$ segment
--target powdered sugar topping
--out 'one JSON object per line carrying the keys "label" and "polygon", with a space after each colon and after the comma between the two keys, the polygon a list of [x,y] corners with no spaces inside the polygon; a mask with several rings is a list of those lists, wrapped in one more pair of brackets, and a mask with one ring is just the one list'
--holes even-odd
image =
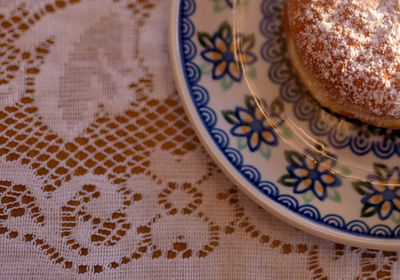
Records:
{"label": "powdered sugar topping", "polygon": [[300,3],[300,8],[293,18],[304,26],[295,36],[297,46],[304,55],[305,64],[329,87],[327,90],[331,95],[334,91],[339,96],[330,96],[341,102],[352,102],[369,109],[372,114],[400,119],[400,0],[306,0]]}

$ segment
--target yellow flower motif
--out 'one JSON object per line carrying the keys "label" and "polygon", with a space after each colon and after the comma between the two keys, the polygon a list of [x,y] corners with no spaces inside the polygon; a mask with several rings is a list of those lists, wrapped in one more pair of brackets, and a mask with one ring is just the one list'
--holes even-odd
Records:
{"label": "yellow flower motif", "polygon": [[240,107],[236,109],[236,114],[239,121],[231,130],[231,132],[234,136],[243,137],[247,138],[248,145],[250,150],[254,151],[258,150],[262,142],[266,143],[267,145],[274,146],[278,145],[278,138],[274,130],[278,126],[282,124],[283,120],[278,116],[273,115],[269,116],[265,116],[258,107],[254,108],[254,112],[244,108]]}
{"label": "yellow flower motif", "polygon": [[248,36],[243,38],[243,40],[234,40],[231,26],[227,23],[223,23],[220,27],[219,31],[212,36],[202,34],[203,37],[207,36],[208,44],[202,44],[206,49],[201,52],[201,56],[207,61],[213,64],[213,68],[212,73],[213,79],[218,80],[228,75],[233,81],[240,82],[242,78],[242,72],[237,60],[240,59],[240,62],[247,65],[253,64],[257,59],[255,55],[250,50],[254,45],[254,36]]}
{"label": "yellow flower motif", "polygon": [[390,217],[393,211],[400,211],[400,176],[399,167],[394,167],[390,172],[386,178],[380,178],[376,176],[370,176],[369,178],[371,181],[369,185],[371,192],[362,199],[362,203],[367,207],[374,207],[380,219],[384,220]]}
{"label": "yellow flower motif", "polygon": [[301,160],[301,164],[298,164],[293,161],[293,165],[288,167],[289,174],[297,180],[294,186],[294,193],[304,193],[311,190],[317,198],[321,200],[325,200],[327,196],[327,188],[337,187],[341,185],[341,181],[334,173],[332,169],[336,163],[336,159],[333,157],[324,157],[321,159],[319,155],[310,150],[306,150],[305,154]]}

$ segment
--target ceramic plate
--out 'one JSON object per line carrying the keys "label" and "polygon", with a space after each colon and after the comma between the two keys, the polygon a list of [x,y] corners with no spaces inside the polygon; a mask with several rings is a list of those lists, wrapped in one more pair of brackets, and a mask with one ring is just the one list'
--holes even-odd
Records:
{"label": "ceramic plate", "polygon": [[174,0],[170,12],[170,48],[177,86],[187,113],[198,135],[210,154],[235,184],[260,205],[283,220],[309,233],[334,241],[351,245],[379,249],[400,249],[400,170],[399,166],[400,144],[400,131],[380,129],[337,116],[321,108],[309,95],[299,82],[288,61],[281,13],[284,0],[242,0],[234,5],[234,0]]}

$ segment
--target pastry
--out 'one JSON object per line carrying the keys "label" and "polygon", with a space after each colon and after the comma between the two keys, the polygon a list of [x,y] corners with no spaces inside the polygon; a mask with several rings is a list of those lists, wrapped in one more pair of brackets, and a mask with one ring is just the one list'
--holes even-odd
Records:
{"label": "pastry", "polygon": [[284,16],[288,50],[290,59],[294,68],[304,85],[315,99],[323,106],[338,114],[357,119],[376,126],[396,129],[400,128],[400,0],[287,0],[284,10]]}

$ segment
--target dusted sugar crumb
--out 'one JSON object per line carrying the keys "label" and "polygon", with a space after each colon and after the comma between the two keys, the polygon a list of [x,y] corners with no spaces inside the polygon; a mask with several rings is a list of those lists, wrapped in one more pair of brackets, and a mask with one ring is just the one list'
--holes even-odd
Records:
{"label": "dusted sugar crumb", "polygon": [[388,118],[400,119],[400,0],[304,0],[297,3],[296,11],[291,14],[290,25],[295,29],[294,36],[295,43],[306,67],[320,80],[330,98],[340,103],[351,103],[356,104],[377,116],[384,116]]}

